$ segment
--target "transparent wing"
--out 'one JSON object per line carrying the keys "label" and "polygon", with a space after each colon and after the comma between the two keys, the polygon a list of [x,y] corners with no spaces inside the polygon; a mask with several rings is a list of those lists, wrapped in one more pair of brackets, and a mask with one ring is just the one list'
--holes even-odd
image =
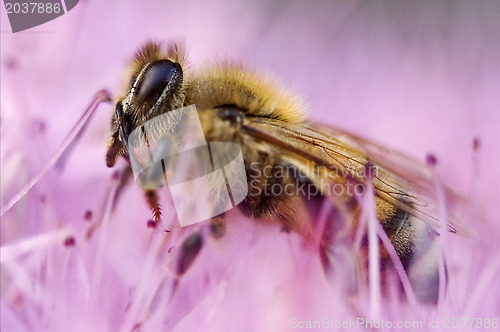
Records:
{"label": "transparent wing", "polygon": [[305,159],[324,167],[344,178],[349,177],[364,184],[365,167],[369,162],[377,167],[373,179],[376,196],[418,218],[435,226],[440,226],[441,206],[446,206],[446,223],[449,230],[455,232],[464,233],[461,219],[465,214],[467,204],[465,200],[446,186],[442,186],[443,198],[439,199],[433,179],[433,173],[426,164],[357,136],[336,128],[318,124],[286,124],[281,121],[255,118],[250,118],[245,121],[243,129],[251,136],[279,147],[292,158]]}

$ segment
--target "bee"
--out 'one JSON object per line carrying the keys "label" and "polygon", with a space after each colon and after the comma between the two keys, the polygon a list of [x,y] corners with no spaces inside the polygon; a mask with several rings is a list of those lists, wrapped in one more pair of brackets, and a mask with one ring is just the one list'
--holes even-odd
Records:
{"label": "bee", "polygon": [[[112,168],[119,156],[129,160],[127,137],[137,128],[152,118],[189,105],[196,107],[207,142],[230,142],[240,146],[247,178],[248,194],[238,207],[252,219],[273,221],[286,231],[299,233],[305,238],[313,238],[319,234],[325,269],[329,266],[327,255],[328,248],[341,238],[349,242],[354,238],[362,213],[358,191],[366,190],[369,179],[374,193],[374,207],[378,221],[389,238],[419,297],[422,301],[435,302],[439,275],[435,249],[431,236],[440,223],[435,195],[432,190],[432,174],[424,164],[340,129],[306,120],[303,104],[292,94],[283,89],[278,82],[270,77],[259,75],[236,63],[218,63],[198,72],[188,72],[184,48],[176,43],[164,48],[159,44],[150,42],[141,49],[130,66],[125,87],[117,102],[111,122],[111,137],[106,158],[107,165]],[[157,221],[161,215],[159,200],[154,190],[146,190],[146,198]],[[321,207],[326,199],[332,206],[324,224],[318,223]],[[449,231],[457,231],[450,220],[445,220]],[[382,263],[388,260],[387,253],[381,249]],[[168,123],[157,132],[168,131]],[[455,195],[450,191],[446,191],[447,199]],[[201,245],[199,239],[195,243],[198,251]],[[219,225],[223,225],[223,217],[218,217]],[[185,271],[186,265],[184,261],[181,270]],[[191,249],[189,256],[192,261],[193,253]],[[414,277],[424,274],[425,278]]]}

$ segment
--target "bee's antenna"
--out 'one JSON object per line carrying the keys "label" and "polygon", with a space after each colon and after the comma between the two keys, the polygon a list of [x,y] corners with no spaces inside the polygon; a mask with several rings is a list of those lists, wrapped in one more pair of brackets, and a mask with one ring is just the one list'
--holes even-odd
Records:
{"label": "bee's antenna", "polygon": [[61,157],[64,153],[71,145],[75,138],[77,138],[80,133],[96,110],[99,104],[103,102],[110,102],[111,100],[110,92],[104,89],[96,93],[91,103],[82,116],[56,150],[56,151],[41,171],[33,178],[14,196],[10,200],[6,205],[2,206],[0,212],[0,216],[2,216],[8,211],[22,198],[28,193],[31,189]]}

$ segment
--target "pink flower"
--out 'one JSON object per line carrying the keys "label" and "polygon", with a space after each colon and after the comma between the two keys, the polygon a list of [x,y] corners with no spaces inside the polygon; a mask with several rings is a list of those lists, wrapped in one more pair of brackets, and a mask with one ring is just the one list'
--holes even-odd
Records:
{"label": "pink flower", "polygon": [[[429,151],[438,157],[437,173],[472,202],[466,218],[471,237],[447,234],[443,251],[447,262],[448,275],[447,296],[438,307],[409,304],[406,300],[382,299],[379,310],[385,322],[422,322],[423,330],[430,330],[436,320],[444,328],[445,318],[465,319],[468,328],[479,329],[500,316],[500,294],[496,279],[500,269],[497,239],[500,234],[496,210],[500,196],[498,169],[500,164],[498,35],[497,10],[486,2],[395,3],[350,2],[340,3],[211,1],[202,3],[122,4],[117,1],[81,2],[68,14],[24,33],[2,33],[1,68],[1,203],[2,207],[45,165],[97,91],[108,87],[116,97],[123,67],[145,40],[186,39],[191,67],[226,56],[283,78],[283,82],[309,102],[311,120],[332,124],[377,141],[423,160]],[[227,232],[220,240],[206,235],[206,223],[186,228],[172,228],[174,213],[164,196],[164,223],[156,228],[147,226],[150,215],[140,188],[130,184],[120,193],[115,210],[110,209],[118,183],[114,169],[106,168],[105,157],[112,106],[101,106],[76,146],[1,218],[1,329],[7,331],[222,331],[283,331],[316,321],[328,324],[346,323],[343,327],[365,329],[367,325],[353,326],[357,319],[370,317],[369,289],[347,298],[343,290],[351,281],[339,274],[332,280],[325,276],[316,249],[309,247],[299,235],[280,232],[279,227],[249,220],[233,209],[229,214]],[[179,277],[179,258],[186,243],[195,251],[201,240],[201,248],[185,273]],[[2,10],[2,31],[10,31],[6,14]],[[472,143],[477,136],[481,147],[473,152]]]}

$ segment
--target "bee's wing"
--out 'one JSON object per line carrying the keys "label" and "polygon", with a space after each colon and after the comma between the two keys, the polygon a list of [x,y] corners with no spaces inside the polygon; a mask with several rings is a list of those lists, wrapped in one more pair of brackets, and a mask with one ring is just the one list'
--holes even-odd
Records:
{"label": "bee's wing", "polygon": [[[282,148],[290,154],[288,158],[306,159],[326,168],[340,176],[353,178],[360,183],[364,183],[364,168],[369,163],[376,165],[376,171],[373,178],[376,196],[418,218],[435,226],[440,226],[440,217],[443,213],[447,213],[446,221],[449,231],[464,233],[457,216],[466,215],[458,211],[467,207],[465,200],[446,186],[442,186],[444,202],[440,202],[435,189],[432,171],[423,163],[402,154],[341,130],[323,125],[307,124],[291,124],[267,119],[251,118],[245,122],[243,129],[251,136]],[[447,211],[442,211],[440,203],[445,204]]]}

